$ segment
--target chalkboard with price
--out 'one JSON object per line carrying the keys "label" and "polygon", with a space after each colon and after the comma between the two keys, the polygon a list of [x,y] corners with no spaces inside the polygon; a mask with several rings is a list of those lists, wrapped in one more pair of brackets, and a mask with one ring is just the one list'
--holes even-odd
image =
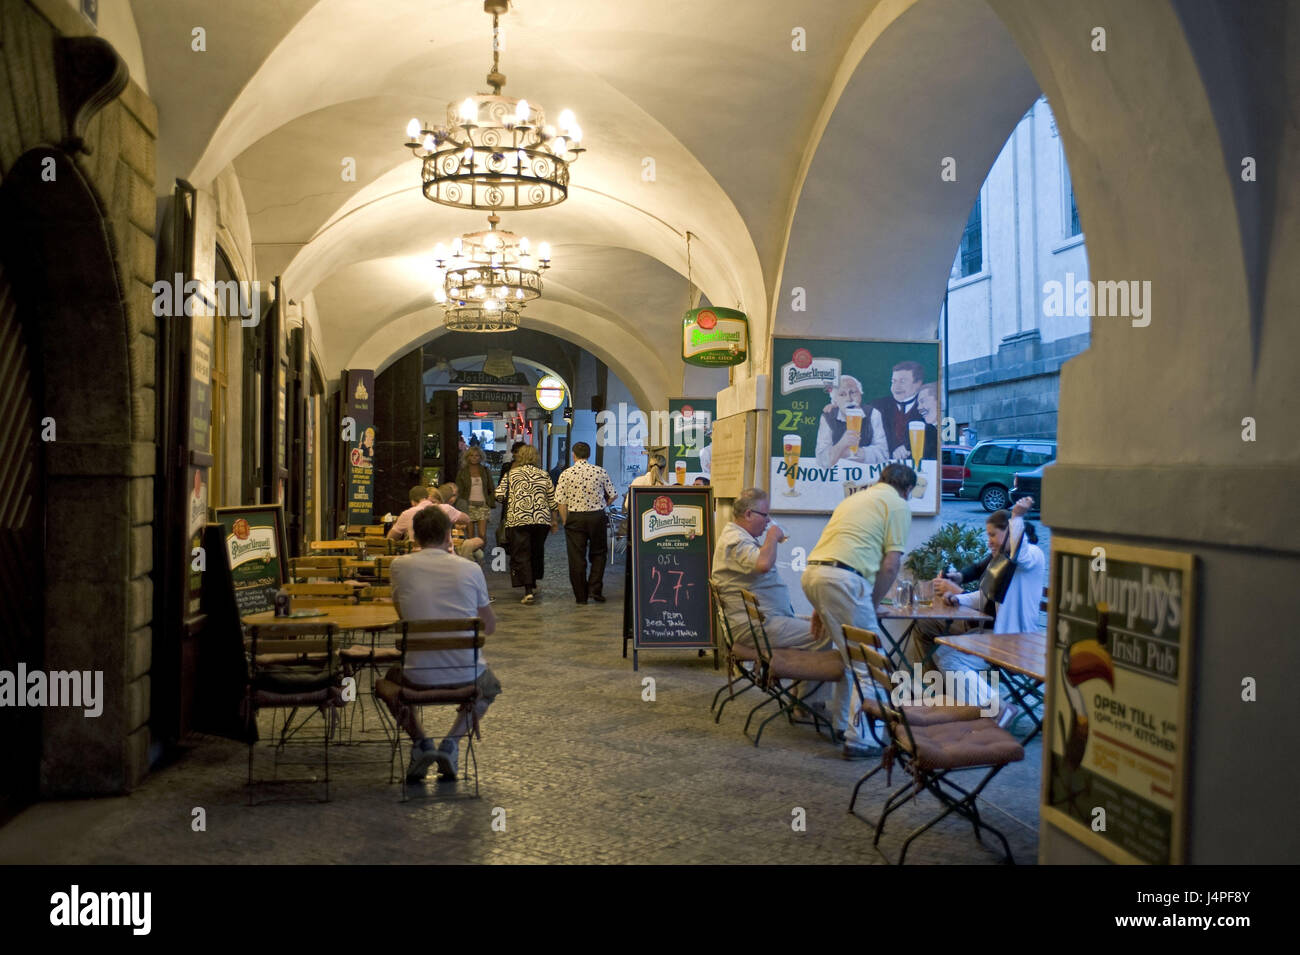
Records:
{"label": "chalkboard with price", "polygon": [[713,617],[708,587],[713,546],[712,497],[709,487],[631,487],[630,546],[632,557],[632,629],[634,648],[713,648]]}

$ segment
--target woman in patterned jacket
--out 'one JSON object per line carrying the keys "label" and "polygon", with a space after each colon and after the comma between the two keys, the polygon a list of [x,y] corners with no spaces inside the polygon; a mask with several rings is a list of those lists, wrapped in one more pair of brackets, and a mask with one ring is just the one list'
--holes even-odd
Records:
{"label": "woman in patterned jacket", "polygon": [[495,498],[506,502],[504,526],[507,531],[512,586],[526,589],[521,603],[533,604],[536,598],[537,583],[544,575],[544,547],[548,531],[554,533],[558,528],[554,487],[548,475],[539,468],[536,448],[525,445],[515,453],[511,467],[495,490]]}

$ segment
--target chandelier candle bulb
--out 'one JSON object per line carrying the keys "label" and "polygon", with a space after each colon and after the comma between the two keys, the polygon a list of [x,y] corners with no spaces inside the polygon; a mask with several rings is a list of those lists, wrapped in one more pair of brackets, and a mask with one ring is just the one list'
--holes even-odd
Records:
{"label": "chandelier candle bulb", "polygon": [[422,125],[418,119],[412,118],[408,124],[407,129],[407,135],[410,142],[414,143],[420,141],[420,134],[422,130]]}

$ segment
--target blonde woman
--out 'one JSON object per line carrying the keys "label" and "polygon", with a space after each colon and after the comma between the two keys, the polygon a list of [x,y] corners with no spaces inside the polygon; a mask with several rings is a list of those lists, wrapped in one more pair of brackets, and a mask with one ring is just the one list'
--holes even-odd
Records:
{"label": "blonde woman", "polygon": [[486,539],[487,535],[487,526],[495,490],[489,469],[482,464],[483,456],[481,448],[469,448],[465,454],[465,461],[457,475],[456,480],[460,501],[464,504],[472,525],[473,536]]}
{"label": "blonde woman", "polygon": [[506,502],[504,525],[507,531],[512,586],[525,588],[521,603],[532,604],[536,601],[537,582],[544,576],[544,549],[547,532],[554,533],[558,528],[554,487],[549,476],[538,465],[537,449],[525,444],[515,453],[510,470],[503,477],[495,492],[496,499]]}

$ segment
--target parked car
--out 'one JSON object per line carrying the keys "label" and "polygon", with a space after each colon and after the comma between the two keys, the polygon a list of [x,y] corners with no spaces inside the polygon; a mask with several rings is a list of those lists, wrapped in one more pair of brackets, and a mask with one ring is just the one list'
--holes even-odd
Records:
{"label": "parked car", "polygon": [[971,450],[970,447],[955,445],[943,445],[941,449],[942,486],[941,493],[947,495],[956,495],[960,490],[963,481],[969,472],[965,468],[964,463]]}
{"label": "parked car", "polygon": [[1041,512],[1041,488],[1044,466],[1040,466],[1031,470],[1016,473],[1013,480],[1013,486],[1009,493],[1009,500],[1013,504],[1022,497],[1027,496],[1032,497],[1034,502],[1029,513],[1034,514]]}
{"label": "parked car", "polygon": [[1004,438],[981,441],[965,459],[966,474],[957,497],[964,499],[980,501],[986,511],[992,512],[1009,506],[1011,489],[1017,472],[1028,470],[1053,462],[1056,454],[1056,442],[1052,440]]}

